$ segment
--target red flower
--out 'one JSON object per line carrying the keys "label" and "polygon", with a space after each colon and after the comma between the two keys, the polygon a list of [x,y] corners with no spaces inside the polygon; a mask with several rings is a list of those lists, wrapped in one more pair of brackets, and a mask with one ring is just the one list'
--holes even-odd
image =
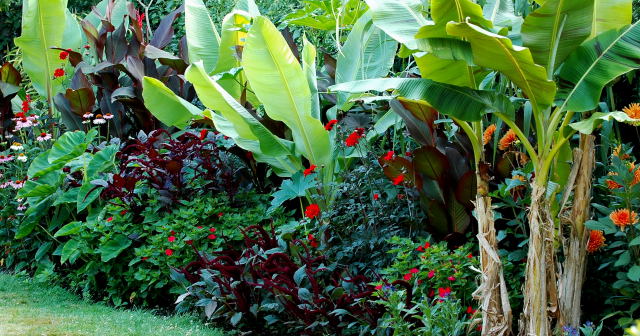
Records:
{"label": "red flower", "polygon": [[90,44],[89,46],[88,44],[83,47],[86,49],[90,49]]}
{"label": "red flower", "polygon": [[169,249],[167,249],[166,248],[165,253],[167,256],[171,256],[173,254],[173,250]]}
{"label": "red flower", "polygon": [[210,228],[209,231],[213,233],[214,232],[216,232],[216,229],[214,228]]}
{"label": "red flower", "polygon": [[192,245],[193,244],[193,240],[188,240],[184,242],[188,245]]}
{"label": "red flower", "polygon": [[334,119],[329,121],[328,121],[326,125],[325,124],[325,128],[327,131],[331,131],[333,128],[335,124],[337,124],[338,121]]}
{"label": "red flower", "polygon": [[403,182],[405,178],[404,174],[401,174],[392,180],[394,181],[392,181],[394,185],[399,185]]}
{"label": "red flower", "polygon": [[217,238],[218,237],[214,234],[210,234],[209,236],[208,234],[208,239],[212,240]]}
{"label": "red flower", "polygon": [[430,289],[428,295],[428,297],[432,297],[436,294],[435,293],[433,289]]}
{"label": "red flower", "polygon": [[143,24],[143,21],[145,17],[145,15],[144,13],[140,14],[136,13],[137,21],[139,28],[142,28]]}
{"label": "red flower", "polygon": [[378,285],[376,286],[375,287],[376,290],[381,290],[382,289],[382,285]]}
{"label": "red flower", "polygon": [[449,276],[448,279],[450,281],[454,281],[457,279],[453,276]]}
{"label": "red flower", "polygon": [[142,257],[141,260],[144,261],[148,260],[149,257]]}
{"label": "red flower", "polygon": [[223,212],[220,212],[216,215],[220,218],[224,215]]}
{"label": "red flower", "polygon": [[176,237],[174,236],[169,236],[168,239],[169,242],[174,242],[176,239]]}
{"label": "red flower", "polygon": [[412,280],[411,279],[413,275],[410,273],[408,273],[404,275],[403,278],[406,281]]}
{"label": "red flower", "polygon": [[450,295],[451,293],[451,288],[449,287],[444,288],[440,287],[438,290],[439,296],[444,298]]}
{"label": "red flower", "polygon": [[430,242],[425,242],[424,247],[426,249],[431,247],[431,246]]}
{"label": "red flower", "polygon": [[113,221],[113,217],[110,217],[105,220],[108,222],[109,222]]}
{"label": "red flower", "polygon": [[60,60],[66,60],[69,55],[70,54],[66,51],[61,51],[59,55]]}
{"label": "red flower", "polygon": [[315,168],[316,170],[317,166],[312,164],[309,168],[305,169],[303,173],[304,176],[307,176],[311,174],[315,173]]}
{"label": "red flower", "polygon": [[413,274],[415,274],[419,272],[420,271],[416,268],[412,268],[409,272]]}
{"label": "red flower", "polygon": [[379,194],[375,193],[373,196],[374,201],[375,200],[378,200],[379,198]]}
{"label": "red flower", "polygon": [[200,140],[204,140],[206,137],[208,133],[208,130],[206,129],[202,129],[200,132],[199,138]]}
{"label": "red flower", "polygon": [[307,239],[309,242],[310,246],[314,247],[312,248],[317,248],[319,245],[317,241],[313,235],[311,234],[310,233],[307,237]]}
{"label": "red flower", "polygon": [[384,160],[388,161],[392,160],[395,154],[394,151],[389,151],[385,154],[384,159]]}
{"label": "red flower", "polygon": [[405,152],[405,156],[410,157],[412,156],[412,153],[410,151],[406,151],[408,152]]}
{"label": "red flower", "polygon": [[473,257],[472,253],[469,253],[467,256],[467,258],[472,259]]}
{"label": "red flower", "polygon": [[432,270],[428,273],[428,278],[430,279],[434,277],[435,276],[435,272],[436,271]]}
{"label": "red flower", "polygon": [[358,144],[359,140],[363,137],[364,133],[364,129],[362,128],[357,128],[356,130],[349,135],[345,141],[346,146],[348,147],[352,147]]}
{"label": "red flower", "polygon": [[470,306],[468,306],[466,312],[468,314],[473,314],[477,311],[474,309]]}
{"label": "red flower", "polygon": [[126,215],[128,211],[125,209],[124,211],[123,209],[120,213],[121,217],[122,216]]}
{"label": "red flower", "polygon": [[203,226],[197,226],[198,229],[203,229]]}
{"label": "red flower", "polygon": [[315,204],[310,204],[305,210],[305,216],[310,219],[312,219],[320,215],[320,209],[318,205],[314,203]]}
{"label": "red flower", "polygon": [[424,251],[424,247],[423,246],[419,246],[416,250],[420,252],[423,252]]}
{"label": "red flower", "polygon": [[64,69],[60,68],[58,68],[54,70],[54,78],[56,78],[61,77],[65,75],[65,73]]}
{"label": "red flower", "polygon": [[177,233],[175,231],[171,230],[170,233],[171,235],[175,235]]}

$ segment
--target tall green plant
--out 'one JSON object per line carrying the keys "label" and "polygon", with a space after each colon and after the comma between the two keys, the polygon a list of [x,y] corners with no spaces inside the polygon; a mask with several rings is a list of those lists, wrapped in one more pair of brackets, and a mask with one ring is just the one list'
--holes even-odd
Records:
{"label": "tall green plant", "polygon": [[52,49],[54,47],[78,50],[81,46],[82,41],[80,28],[76,20],[67,8],[67,0],[23,0],[21,36],[15,39],[15,44],[20,48],[22,55],[23,68],[29,77],[34,87],[40,95],[47,97],[50,113],[52,113],[52,107],[51,100],[55,94],[61,91],[62,87],[61,79],[54,79],[54,69],[60,68],[59,51]]}

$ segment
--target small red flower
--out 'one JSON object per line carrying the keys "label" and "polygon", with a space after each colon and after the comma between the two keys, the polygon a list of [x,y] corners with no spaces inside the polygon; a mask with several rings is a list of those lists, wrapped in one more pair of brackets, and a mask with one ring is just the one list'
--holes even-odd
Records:
{"label": "small red flower", "polygon": [[54,70],[54,78],[58,78],[64,76],[65,74],[65,73],[64,69],[60,68],[58,68]]}
{"label": "small red flower", "polygon": [[175,231],[171,230],[170,233],[171,235],[175,235],[177,233]]}
{"label": "small red flower", "polygon": [[428,295],[428,297],[432,297],[436,294],[435,293],[434,289],[430,289]]}
{"label": "small red flower", "polygon": [[379,194],[375,193],[373,196],[374,201],[375,200],[378,200],[379,198]]}
{"label": "small red flower", "polygon": [[376,290],[381,290],[382,289],[382,285],[378,285],[376,286],[375,287]]}
{"label": "small red flower", "polygon": [[90,49],[90,44],[89,46],[88,44],[84,46],[84,49]]}
{"label": "small red flower", "polygon": [[468,306],[466,310],[466,313],[469,314],[473,314],[477,311],[470,306]]}
{"label": "small red flower", "polygon": [[447,279],[450,281],[454,281],[457,279],[453,276],[449,276]]}
{"label": "small red flower", "polygon": [[394,185],[398,185],[402,184],[405,178],[404,174],[401,174],[392,180],[394,181],[392,181]]}
{"label": "small red flower", "polygon": [[144,13],[140,14],[136,13],[137,21],[139,28],[142,28],[143,24],[143,21],[145,17],[145,15]]}
{"label": "small red flower", "polygon": [[141,260],[144,261],[145,261],[149,259],[149,257],[142,257]]}
{"label": "small red flower", "polygon": [[317,248],[319,245],[317,241],[313,235],[311,234],[310,233],[307,237],[307,239],[309,242],[310,246],[314,247],[312,248]]}
{"label": "small red flower", "polygon": [[224,215],[223,212],[220,212],[216,215],[220,218]]}
{"label": "small red flower", "polygon": [[125,209],[124,211],[123,209],[120,213],[121,217],[122,216],[126,215],[128,211]]}
{"label": "small red flower", "polygon": [[175,242],[176,238],[175,236],[169,236],[168,239],[169,242]]}
{"label": "small red flower", "polygon": [[59,55],[60,60],[66,60],[68,58],[69,54],[67,51],[61,51]]}
{"label": "small red flower", "polygon": [[413,274],[415,274],[419,272],[420,271],[416,268],[412,268],[409,272]]}
{"label": "small red flower", "polygon": [[358,144],[360,139],[363,137],[364,133],[364,129],[362,128],[358,128],[353,132],[346,138],[345,143],[347,147],[352,147]]}
{"label": "small red flower", "polygon": [[385,154],[384,159],[384,160],[388,161],[392,160],[395,154],[394,151],[389,151]]}
{"label": "small red flower", "polygon": [[173,254],[173,250],[171,249],[167,249],[166,248],[165,253],[167,256],[171,256]]}
{"label": "small red flower", "polygon": [[471,253],[470,252],[467,256],[467,258],[472,259],[473,258],[473,254]]}
{"label": "small red flower", "polygon": [[325,129],[330,132],[338,121],[334,119],[329,121],[328,121],[326,125],[325,124]]}
{"label": "small red flower", "polygon": [[216,229],[214,228],[210,228],[209,231],[213,233],[214,232],[216,232]]}
{"label": "small red flower", "polygon": [[434,277],[435,276],[435,272],[436,271],[432,270],[428,273],[428,278],[430,279]]}
{"label": "small red flower", "polygon": [[404,275],[403,278],[406,281],[412,280],[411,279],[413,275],[414,274],[408,273]]}
{"label": "small red flower", "polygon": [[202,129],[200,132],[199,138],[200,140],[204,140],[206,137],[208,133],[208,130],[206,129]]}
{"label": "small red flower", "polygon": [[314,203],[315,204],[310,204],[305,210],[305,216],[310,219],[312,219],[320,215],[320,209],[318,205]]}
{"label": "small red flower", "polygon": [[185,241],[186,244],[189,245],[193,245],[193,240],[189,240]]}
{"label": "small red flower", "polygon": [[444,288],[440,287],[438,290],[439,296],[444,298],[450,295],[451,293],[451,288],[449,287]]}
{"label": "small red flower", "polygon": [[410,157],[413,155],[410,151],[406,151],[408,152],[405,152],[405,156]]}
{"label": "small red flower", "polygon": [[197,226],[198,229],[203,229],[203,226]]}
{"label": "small red flower", "polygon": [[217,238],[218,237],[214,234],[210,234],[209,236],[208,234],[208,239],[213,240]]}
{"label": "small red flower", "polygon": [[312,164],[309,168],[305,169],[303,173],[304,176],[307,176],[311,174],[315,173],[315,168],[316,170],[317,166]]}
{"label": "small red flower", "polygon": [[105,220],[108,222],[109,222],[113,221],[113,217],[109,217]]}
{"label": "small red flower", "polygon": [[416,250],[420,252],[423,252],[424,251],[424,247],[423,246],[419,246]]}

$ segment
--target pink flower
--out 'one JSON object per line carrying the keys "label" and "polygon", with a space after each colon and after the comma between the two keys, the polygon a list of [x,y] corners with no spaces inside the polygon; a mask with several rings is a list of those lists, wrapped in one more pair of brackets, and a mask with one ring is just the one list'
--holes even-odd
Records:
{"label": "pink flower", "polygon": [[457,279],[453,276],[449,276],[447,279],[451,281],[455,281]]}
{"label": "pink flower", "polygon": [[175,242],[176,238],[175,236],[169,236],[168,239],[169,242]]}
{"label": "pink flower", "polygon": [[213,240],[217,238],[218,237],[214,234],[210,234],[209,236],[208,234],[208,239]]}
{"label": "pink flower", "polygon": [[110,217],[105,220],[108,222],[114,221],[112,220],[115,218],[112,217]]}
{"label": "pink flower", "polygon": [[210,228],[209,231],[213,233],[214,232],[216,232],[216,229],[214,228]]}
{"label": "pink flower", "polygon": [[432,270],[428,273],[428,278],[430,279],[434,277],[435,276],[435,272],[436,271]]}
{"label": "pink flower", "polygon": [[173,250],[169,249],[167,249],[166,248],[165,253],[167,256],[171,256],[173,254]]}

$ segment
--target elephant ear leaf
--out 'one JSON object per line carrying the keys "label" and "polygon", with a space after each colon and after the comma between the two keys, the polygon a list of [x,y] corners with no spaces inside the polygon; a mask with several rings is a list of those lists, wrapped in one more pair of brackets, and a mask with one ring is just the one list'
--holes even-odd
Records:
{"label": "elephant ear leaf", "polygon": [[585,42],[570,55],[564,63],[559,74],[560,80],[560,87],[557,100],[565,100],[560,109],[581,112],[595,109],[599,101],[603,88],[614,79],[628,72],[640,68],[640,26],[636,23],[617,30],[611,30]]}
{"label": "elephant ear leaf", "polygon": [[314,118],[312,114],[312,96],[305,73],[284,38],[273,24],[264,17],[257,17],[249,31],[243,53],[242,65],[251,86],[257,97],[263,104],[266,112],[272,119],[284,122],[291,131],[297,152],[305,156],[311,163],[319,166],[328,164],[331,159],[332,149],[329,139],[329,134],[319,119]]}
{"label": "elephant ear leaf", "polygon": [[454,23],[450,22],[447,26],[447,32],[452,35],[467,39],[471,45],[474,63],[480,66],[498,71],[505,75],[522,90],[536,109],[541,110],[552,104],[555,95],[556,87],[554,82],[547,79],[545,68],[534,63],[533,58],[529,49],[513,45],[509,38],[492,33],[470,23]]}

